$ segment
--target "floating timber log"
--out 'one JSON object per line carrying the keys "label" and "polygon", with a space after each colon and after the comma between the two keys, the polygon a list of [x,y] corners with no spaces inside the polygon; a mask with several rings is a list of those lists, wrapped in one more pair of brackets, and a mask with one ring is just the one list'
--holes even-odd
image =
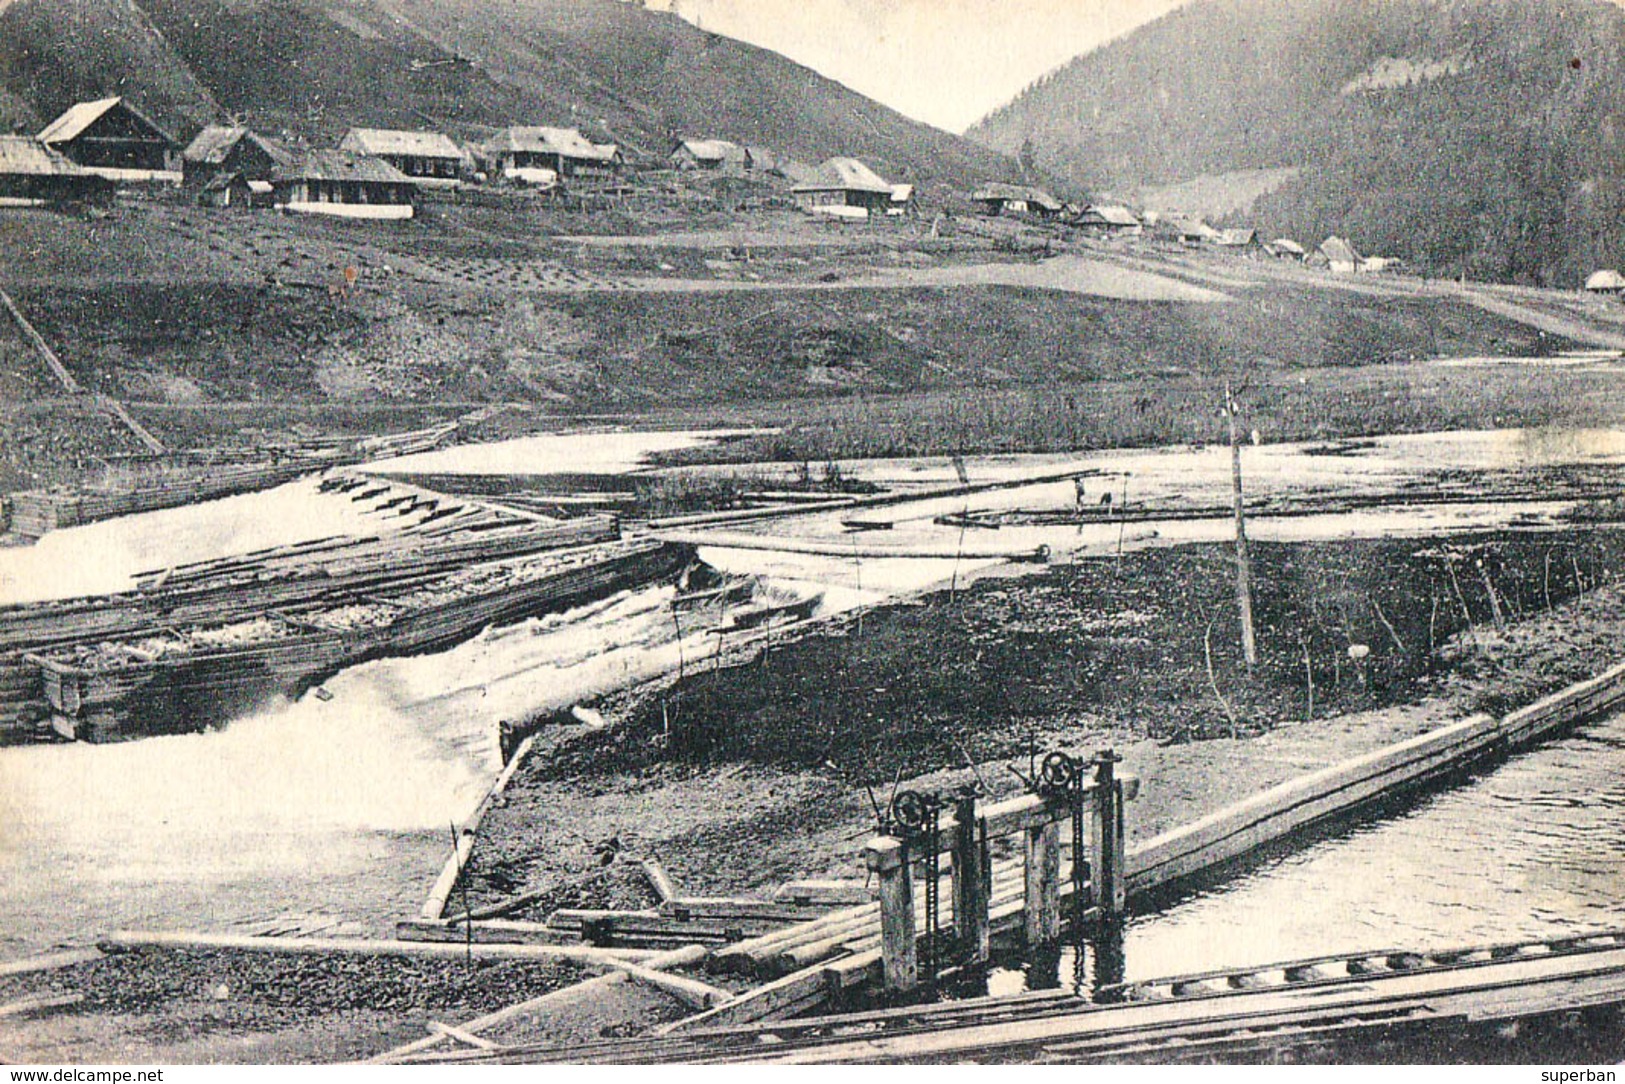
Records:
{"label": "floating timber log", "polygon": [[178,722],[195,729],[277,693],[290,694],[336,670],[369,658],[434,650],[463,640],[486,626],[547,612],[676,572],[691,556],[685,548],[645,539],[481,563],[334,606],[268,612],[225,625],[194,626],[133,639],[68,645],[25,654],[26,661],[38,667],[54,726],[66,734],[96,742],[160,731]]}
{"label": "floating timber log", "polygon": [[572,945],[456,944],[416,941],[334,938],[262,937],[194,932],[117,931],[104,937],[99,946],[104,952],[113,953],[141,949],[162,949],[192,951],[220,951],[283,955],[344,956],[392,956],[433,959],[461,959],[468,955],[476,959],[525,960],[563,960],[596,967],[619,967],[626,963],[639,964],[658,954],[645,951]]}

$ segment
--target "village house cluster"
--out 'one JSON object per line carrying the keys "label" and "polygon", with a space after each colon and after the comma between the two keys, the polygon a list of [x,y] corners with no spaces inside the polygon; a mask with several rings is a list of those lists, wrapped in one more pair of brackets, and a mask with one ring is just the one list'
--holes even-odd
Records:
{"label": "village house cluster", "polygon": [[[762,181],[785,190],[793,204],[809,214],[845,221],[914,214],[915,186],[888,181],[860,159],[836,155],[813,167],[784,157],[770,148],[720,139],[681,138],[664,158],[632,164],[619,145],[594,142],[575,127],[511,126],[477,143],[460,142],[439,131],[352,127],[333,148],[294,147],[243,125],[207,125],[184,146],[136,105],[118,96],[75,104],[35,136],[0,135],[0,206],[39,206],[108,202],[120,184],[180,184],[206,206],[221,208],[274,208],[285,212],[365,219],[413,218],[420,201],[475,186],[512,186],[613,196],[630,192],[638,174],[647,171]],[[1248,257],[1268,256],[1307,263],[1343,275],[1392,269],[1392,259],[1361,255],[1350,240],[1331,235],[1312,250],[1286,237],[1266,241],[1252,228],[1214,228],[1197,215],[1139,211],[1114,203],[1069,203],[1031,184],[990,182],[968,194],[969,204],[983,217],[1011,217],[1068,226],[1099,237],[1146,237]],[[1585,284],[1588,292],[1625,294],[1625,282],[1616,271],[1600,271]]]}
{"label": "village house cluster", "polygon": [[[476,143],[463,143],[439,131],[351,128],[334,148],[293,147],[243,125],[208,125],[184,145],[129,100],[113,97],[75,104],[36,136],[0,136],[0,207],[110,201],[118,184],[178,184],[197,192],[200,203],[216,207],[272,207],[289,212],[373,219],[409,219],[421,198],[474,185],[501,184],[613,194],[624,187],[631,171],[625,153],[615,144],[594,142],[574,127],[509,126]],[[776,181],[787,185],[793,202],[811,212],[845,219],[904,214],[912,207],[913,186],[888,182],[855,157],[834,157],[815,167],[782,159],[768,148],[716,139],[682,139],[664,160],[640,164],[647,168]]]}

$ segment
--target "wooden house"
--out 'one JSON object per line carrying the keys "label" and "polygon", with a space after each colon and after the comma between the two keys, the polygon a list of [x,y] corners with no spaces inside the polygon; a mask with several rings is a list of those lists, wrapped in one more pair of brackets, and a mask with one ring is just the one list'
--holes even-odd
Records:
{"label": "wooden house", "polygon": [[1318,248],[1315,263],[1325,266],[1335,274],[1355,274],[1361,269],[1362,258],[1349,241],[1334,235],[1327,238]]}
{"label": "wooden house", "polygon": [[351,128],[339,145],[340,150],[380,159],[423,188],[455,188],[464,176],[472,171],[471,157],[447,136],[439,132],[357,128]]}
{"label": "wooden house", "polygon": [[33,137],[21,136],[0,136],[0,207],[34,207],[76,202],[108,202],[113,196],[113,183],[108,179],[85,170]]}
{"label": "wooden house", "polygon": [[115,181],[181,181],[179,144],[171,136],[145,114],[119,96],[75,104],[39,133],[39,140],[83,168]]}
{"label": "wooden house", "polygon": [[243,126],[210,125],[204,128],[182,152],[182,166],[184,181],[188,187],[203,187],[220,177],[234,174],[241,175],[247,181],[268,181],[279,167],[290,163],[294,156],[285,148]]}
{"label": "wooden house", "polygon": [[769,148],[758,145],[746,145],[745,150],[747,171],[756,174],[771,174],[782,176],[782,170],[777,154]]}
{"label": "wooden house", "polygon": [[413,217],[418,184],[384,160],[343,150],[319,150],[310,152],[293,163],[279,168],[272,178],[273,202],[278,209],[290,212],[370,219],[408,219]]}
{"label": "wooden house", "polygon": [[799,207],[815,213],[831,213],[843,217],[849,217],[838,209],[845,208],[872,214],[886,214],[892,207],[894,186],[881,178],[862,162],[851,157],[835,157],[829,159],[791,188],[792,195]]}
{"label": "wooden house", "polygon": [[749,156],[744,146],[725,140],[708,140],[686,139],[678,142],[668,159],[673,169],[684,171],[712,172],[738,176],[749,171]]}
{"label": "wooden house", "polygon": [[1287,238],[1277,238],[1265,246],[1266,251],[1271,255],[1281,259],[1289,259],[1301,262],[1307,259],[1308,254],[1301,244]]}
{"label": "wooden house", "polygon": [[1227,228],[1219,231],[1211,242],[1214,247],[1232,254],[1250,257],[1262,254],[1263,247],[1259,240],[1256,230],[1245,228]]}
{"label": "wooden house", "polygon": [[546,186],[562,179],[578,178],[600,180],[612,179],[620,174],[625,160],[616,144],[594,144],[577,129],[540,126],[517,126],[503,129],[484,145],[483,157],[489,172],[518,181]]}
{"label": "wooden house", "polygon": [[197,201],[199,205],[219,209],[246,210],[257,207],[271,207],[274,196],[274,188],[270,180],[251,179],[243,173],[230,172],[217,174],[204,184],[198,192]]}
{"label": "wooden house", "polygon": [[1608,269],[1602,269],[1594,272],[1587,278],[1584,284],[1584,290],[1591,293],[1620,295],[1625,293],[1625,278],[1618,270]]}
{"label": "wooden house", "polygon": [[985,215],[994,216],[1010,213],[1028,214],[1043,218],[1052,218],[1060,214],[1064,208],[1062,203],[1045,190],[1036,187],[998,182],[992,182],[979,187],[971,197]]}
{"label": "wooden house", "polygon": [[1111,234],[1139,234],[1143,228],[1141,220],[1133,211],[1124,206],[1091,204],[1078,215],[1076,222],[1080,227],[1097,232]]}

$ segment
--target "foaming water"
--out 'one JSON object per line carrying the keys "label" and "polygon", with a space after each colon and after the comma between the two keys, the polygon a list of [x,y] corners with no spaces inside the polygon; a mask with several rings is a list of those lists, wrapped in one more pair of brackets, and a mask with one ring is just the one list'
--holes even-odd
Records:
{"label": "foaming water", "polygon": [[215,925],[282,910],[311,910],[383,920],[410,913],[445,857],[451,825],[465,819],[500,767],[496,738],[499,721],[527,711],[567,705],[703,655],[715,639],[672,623],[670,586],[625,593],[570,612],[491,631],[447,651],[417,657],[376,660],[347,670],[295,701],[279,700],[216,731],[99,746],[76,744],[0,748],[0,942],[37,946],[130,924]]}
{"label": "foaming water", "polygon": [[412,517],[379,517],[341,494],[323,494],[314,476],[263,491],[198,504],[111,519],[51,532],[31,546],[0,549],[0,603],[27,602],[130,590],[137,574],[259,549],[337,536],[367,536],[395,530],[412,522]]}

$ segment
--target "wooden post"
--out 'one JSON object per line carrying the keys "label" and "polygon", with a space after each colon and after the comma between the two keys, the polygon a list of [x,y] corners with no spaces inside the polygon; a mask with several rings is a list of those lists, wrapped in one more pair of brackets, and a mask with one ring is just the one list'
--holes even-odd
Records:
{"label": "wooden post", "polygon": [[1057,820],[1050,820],[1040,826],[1027,829],[1025,835],[1025,882],[1024,931],[1026,943],[1029,948],[1051,945],[1059,941],[1061,930],[1059,879],[1059,825]]}
{"label": "wooden post", "polygon": [[882,836],[871,841],[865,849],[865,860],[868,869],[878,874],[881,921],[883,978],[885,989],[894,992],[911,992],[918,985],[918,965],[912,878],[906,845],[900,840]]}
{"label": "wooden post", "polygon": [[1099,752],[1095,759],[1097,800],[1094,807],[1093,852],[1094,895],[1104,920],[1109,923],[1120,920],[1126,909],[1126,878],[1122,787],[1115,774],[1115,766],[1122,758],[1111,749]]}
{"label": "wooden post", "polygon": [[986,963],[990,955],[989,895],[979,830],[981,823],[977,815],[975,797],[967,795],[955,800],[955,831],[952,850],[952,864],[955,932],[959,946],[967,961],[976,964]]}
{"label": "wooden post", "polygon": [[1239,407],[1227,382],[1225,390],[1225,413],[1228,421],[1231,452],[1237,569],[1236,590],[1240,619],[1244,659],[1249,672],[1256,666],[1257,658],[1252,607],[1251,573],[1245,526],[1239,435],[1236,421]]}

